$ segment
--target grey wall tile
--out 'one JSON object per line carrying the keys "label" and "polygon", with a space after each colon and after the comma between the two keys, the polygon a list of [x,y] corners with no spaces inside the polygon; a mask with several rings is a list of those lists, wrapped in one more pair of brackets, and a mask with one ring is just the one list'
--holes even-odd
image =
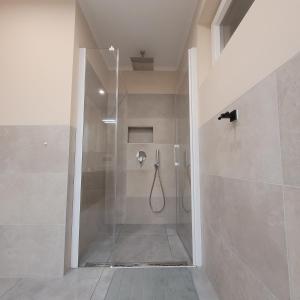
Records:
{"label": "grey wall tile", "polygon": [[290,185],[295,185],[300,186],[300,124],[299,120],[300,114],[300,106],[299,102],[300,92],[300,56],[298,55],[280,68],[277,72],[278,88],[278,93],[279,113],[282,149],[283,170],[284,178],[284,183]]}
{"label": "grey wall tile", "polygon": [[300,237],[299,233],[300,223],[300,189],[296,188],[286,187],[284,190],[284,201],[285,207],[286,225],[287,239],[288,253],[289,267],[291,279],[291,284],[290,282],[291,290],[291,299],[296,300],[300,299]]}
{"label": "grey wall tile", "polygon": [[[300,141],[299,110],[300,82],[300,56],[299,54],[272,74],[263,80],[235,102],[223,111],[238,108],[240,119],[234,125],[224,121],[216,121],[217,115],[200,128],[199,133],[200,140],[201,180],[201,195],[204,214],[204,226],[209,226],[211,231],[221,239],[223,244],[238,258],[255,279],[263,284],[278,299],[300,299],[298,260],[300,251],[298,239],[298,204],[299,192],[297,188],[300,183],[300,157],[299,153]],[[224,290],[234,290],[234,286],[227,282],[226,275],[220,275],[221,266],[214,264],[219,253],[213,252],[210,247],[205,260],[209,261],[215,271],[214,283],[220,286],[225,285]],[[252,299],[251,291],[247,291],[239,299]],[[221,184],[217,185],[215,177],[210,175],[217,175]],[[243,270],[246,279],[247,271]],[[283,184],[291,186],[286,188]],[[235,297],[230,295],[229,299]]]}
{"label": "grey wall tile", "polygon": [[224,202],[222,218],[222,229],[224,238],[233,249],[255,274],[272,292],[279,299],[289,299],[289,285],[288,268],[286,259],[287,255],[284,226],[284,215],[282,194],[282,190],[280,186],[229,179],[224,179]]}
{"label": "grey wall tile", "polygon": [[128,127],[153,127],[153,143],[160,144],[174,144],[175,142],[175,122],[174,118],[157,118],[152,118],[142,119],[140,118],[128,119]]}
{"label": "grey wall tile", "polygon": [[71,217],[67,212],[67,198],[72,194],[73,184],[71,179],[74,173],[71,155],[74,159],[71,137],[74,133],[69,126],[1,126],[0,131],[0,141],[1,145],[0,156],[0,192],[2,196],[2,205],[0,214],[1,242],[0,248],[1,276],[62,276],[64,267],[66,216]]}
{"label": "grey wall tile", "polygon": [[4,295],[6,293],[16,285],[19,279],[9,278],[0,278],[0,297]]}
{"label": "grey wall tile", "polygon": [[[171,170],[175,173],[174,159],[173,154],[173,148],[174,148],[173,144],[128,144],[127,149],[127,170],[150,170],[150,171],[154,170],[154,165],[156,161],[156,150],[159,149],[160,153],[160,166],[161,172],[166,172],[164,171]],[[136,155],[138,151],[143,151],[146,153],[147,157],[144,163],[141,168],[137,160]]]}
{"label": "grey wall tile", "polygon": [[[149,197],[150,192],[154,177],[155,172],[154,167],[152,171],[135,170],[127,172],[127,197]],[[174,170],[164,169],[166,170],[161,170],[161,180],[165,195],[168,196],[175,196],[176,189],[175,188],[175,174]],[[153,191],[153,197],[162,197],[161,187],[157,176],[156,179]]]}
{"label": "grey wall tile", "polygon": [[276,76],[272,74],[249,91],[224,111],[235,109],[239,109],[239,120],[235,123],[230,123],[226,120],[219,121],[216,116],[203,126],[200,132],[202,163],[202,171],[213,175],[217,175],[226,177],[264,181],[274,183],[282,183],[281,154],[278,115]]}
{"label": "grey wall tile", "polygon": [[69,138],[70,132],[68,126],[0,126],[0,142],[1,146],[0,155],[0,173],[9,172],[68,172],[69,150]]}
{"label": "grey wall tile", "polygon": [[66,209],[67,189],[68,173],[34,173],[24,174],[17,172],[0,174],[0,189],[1,199],[0,224],[12,225],[17,224],[65,224],[66,220]]}
{"label": "grey wall tile", "polygon": [[[130,94],[124,103],[122,110],[122,123],[126,128],[127,131],[130,126],[143,127],[153,127],[154,132],[153,143],[145,144],[134,144],[128,143],[127,136],[127,132],[125,141],[121,142],[123,154],[119,158],[119,160],[126,160],[127,163],[122,165],[126,170],[126,180],[119,177],[122,183],[125,198],[119,194],[118,198],[122,204],[118,211],[118,220],[122,223],[126,222],[133,223],[151,223],[174,222],[176,215],[176,204],[169,200],[174,197],[176,192],[175,171],[173,153],[173,145],[175,141],[175,99],[174,95],[145,94]],[[167,206],[171,205],[169,211],[165,211],[159,216],[149,212],[149,208],[147,204],[143,203],[145,199],[149,197],[154,174],[155,150],[160,149],[160,158],[161,162],[160,169],[161,177],[165,194],[167,197]],[[153,192],[153,202],[160,204],[162,200],[162,196],[157,179]],[[147,157],[142,169],[136,159],[136,154],[140,150],[146,151]],[[126,150],[127,159],[123,155]]]}
{"label": "grey wall tile", "polygon": [[225,300],[278,300],[263,284],[239,258],[230,250],[219,236],[214,234],[208,227],[204,227],[204,236],[205,270],[215,289],[220,299]]}
{"label": "grey wall tile", "polygon": [[65,225],[0,225],[0,266],[0,277],[59,277],[63,275],[64,267],[65,228]]}
{"label": "grey wall tile", "polygon": [[152,94],[130,94],[128,98],[127,107],[128,118],[174,118],[174,95]]}
{"label": "grey wall tile", "polygon": [[[164,210],[160,213],[156,214],[152,212],[149,206],[148,199],[147,197],[128,197],[126,203],[127,203],[125,215],[125,223],[130,224],[174,224],[176,221],[176,198],[172,197],[166,197],[166,205]],[[153,198],[157,203],[157,205],[162,203],[162,198]]]}
{"label": "grey wall tile", "polygon": [[215,233],[221,234],[221,231],[224,224],[223,224],[222,220],[225,207],[224,196],[223,178],[216,176],[201,174],[200,181],[201,189],[201,202],[203,221],[207,224],[213,229]]}

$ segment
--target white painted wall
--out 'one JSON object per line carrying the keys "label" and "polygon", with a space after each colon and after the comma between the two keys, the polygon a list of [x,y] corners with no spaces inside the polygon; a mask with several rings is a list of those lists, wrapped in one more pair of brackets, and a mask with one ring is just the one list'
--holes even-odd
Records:
{"label": "white painted wall", "polygon": [[0,42],[1,46],[0,65],[0,97],[1,101],[0,120],[0,125],[62,125],[69,124],[70,114],[73,59],[75,4],[75,0],[46,0],[42,1],[30,0],[0,0]]}

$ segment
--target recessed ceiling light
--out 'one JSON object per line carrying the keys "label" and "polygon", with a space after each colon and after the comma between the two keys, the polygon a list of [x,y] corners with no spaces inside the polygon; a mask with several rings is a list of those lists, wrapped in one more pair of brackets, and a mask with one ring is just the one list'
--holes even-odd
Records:
{"label": "recessed ceiling light", "polygon": [[99,89],[98,93],[102,95],[106,94],[104,93],[106,92],[102,89]]}

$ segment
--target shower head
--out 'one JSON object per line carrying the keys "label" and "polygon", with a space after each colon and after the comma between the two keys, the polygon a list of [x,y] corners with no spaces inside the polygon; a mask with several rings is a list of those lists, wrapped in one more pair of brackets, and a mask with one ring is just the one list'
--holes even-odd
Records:
{"label": "shower head", "polygon": [[154,59],[149,57],[145,57],[145,51],[143,50],[140,51],[141,57],[131,57],[132,66],[134,71],[153,71],[153,69]]}

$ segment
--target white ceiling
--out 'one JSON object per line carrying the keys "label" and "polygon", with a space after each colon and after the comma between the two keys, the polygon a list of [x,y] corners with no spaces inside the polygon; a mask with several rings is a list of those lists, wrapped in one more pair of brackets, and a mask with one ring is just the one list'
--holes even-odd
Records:
{"label": "white ceiling", "polygon": [[111,45],[120,49],[120,65],[121,69],[131,69],[130,57],[135,56],[139,56],[139,50],[146,49],[146,56],[154,57],[155,65],[155,70],[176,70],[178,66],[189,32],[197,5],[198,0],[79,0],[82,10],[97,41],[99,48],[105,48]]}

